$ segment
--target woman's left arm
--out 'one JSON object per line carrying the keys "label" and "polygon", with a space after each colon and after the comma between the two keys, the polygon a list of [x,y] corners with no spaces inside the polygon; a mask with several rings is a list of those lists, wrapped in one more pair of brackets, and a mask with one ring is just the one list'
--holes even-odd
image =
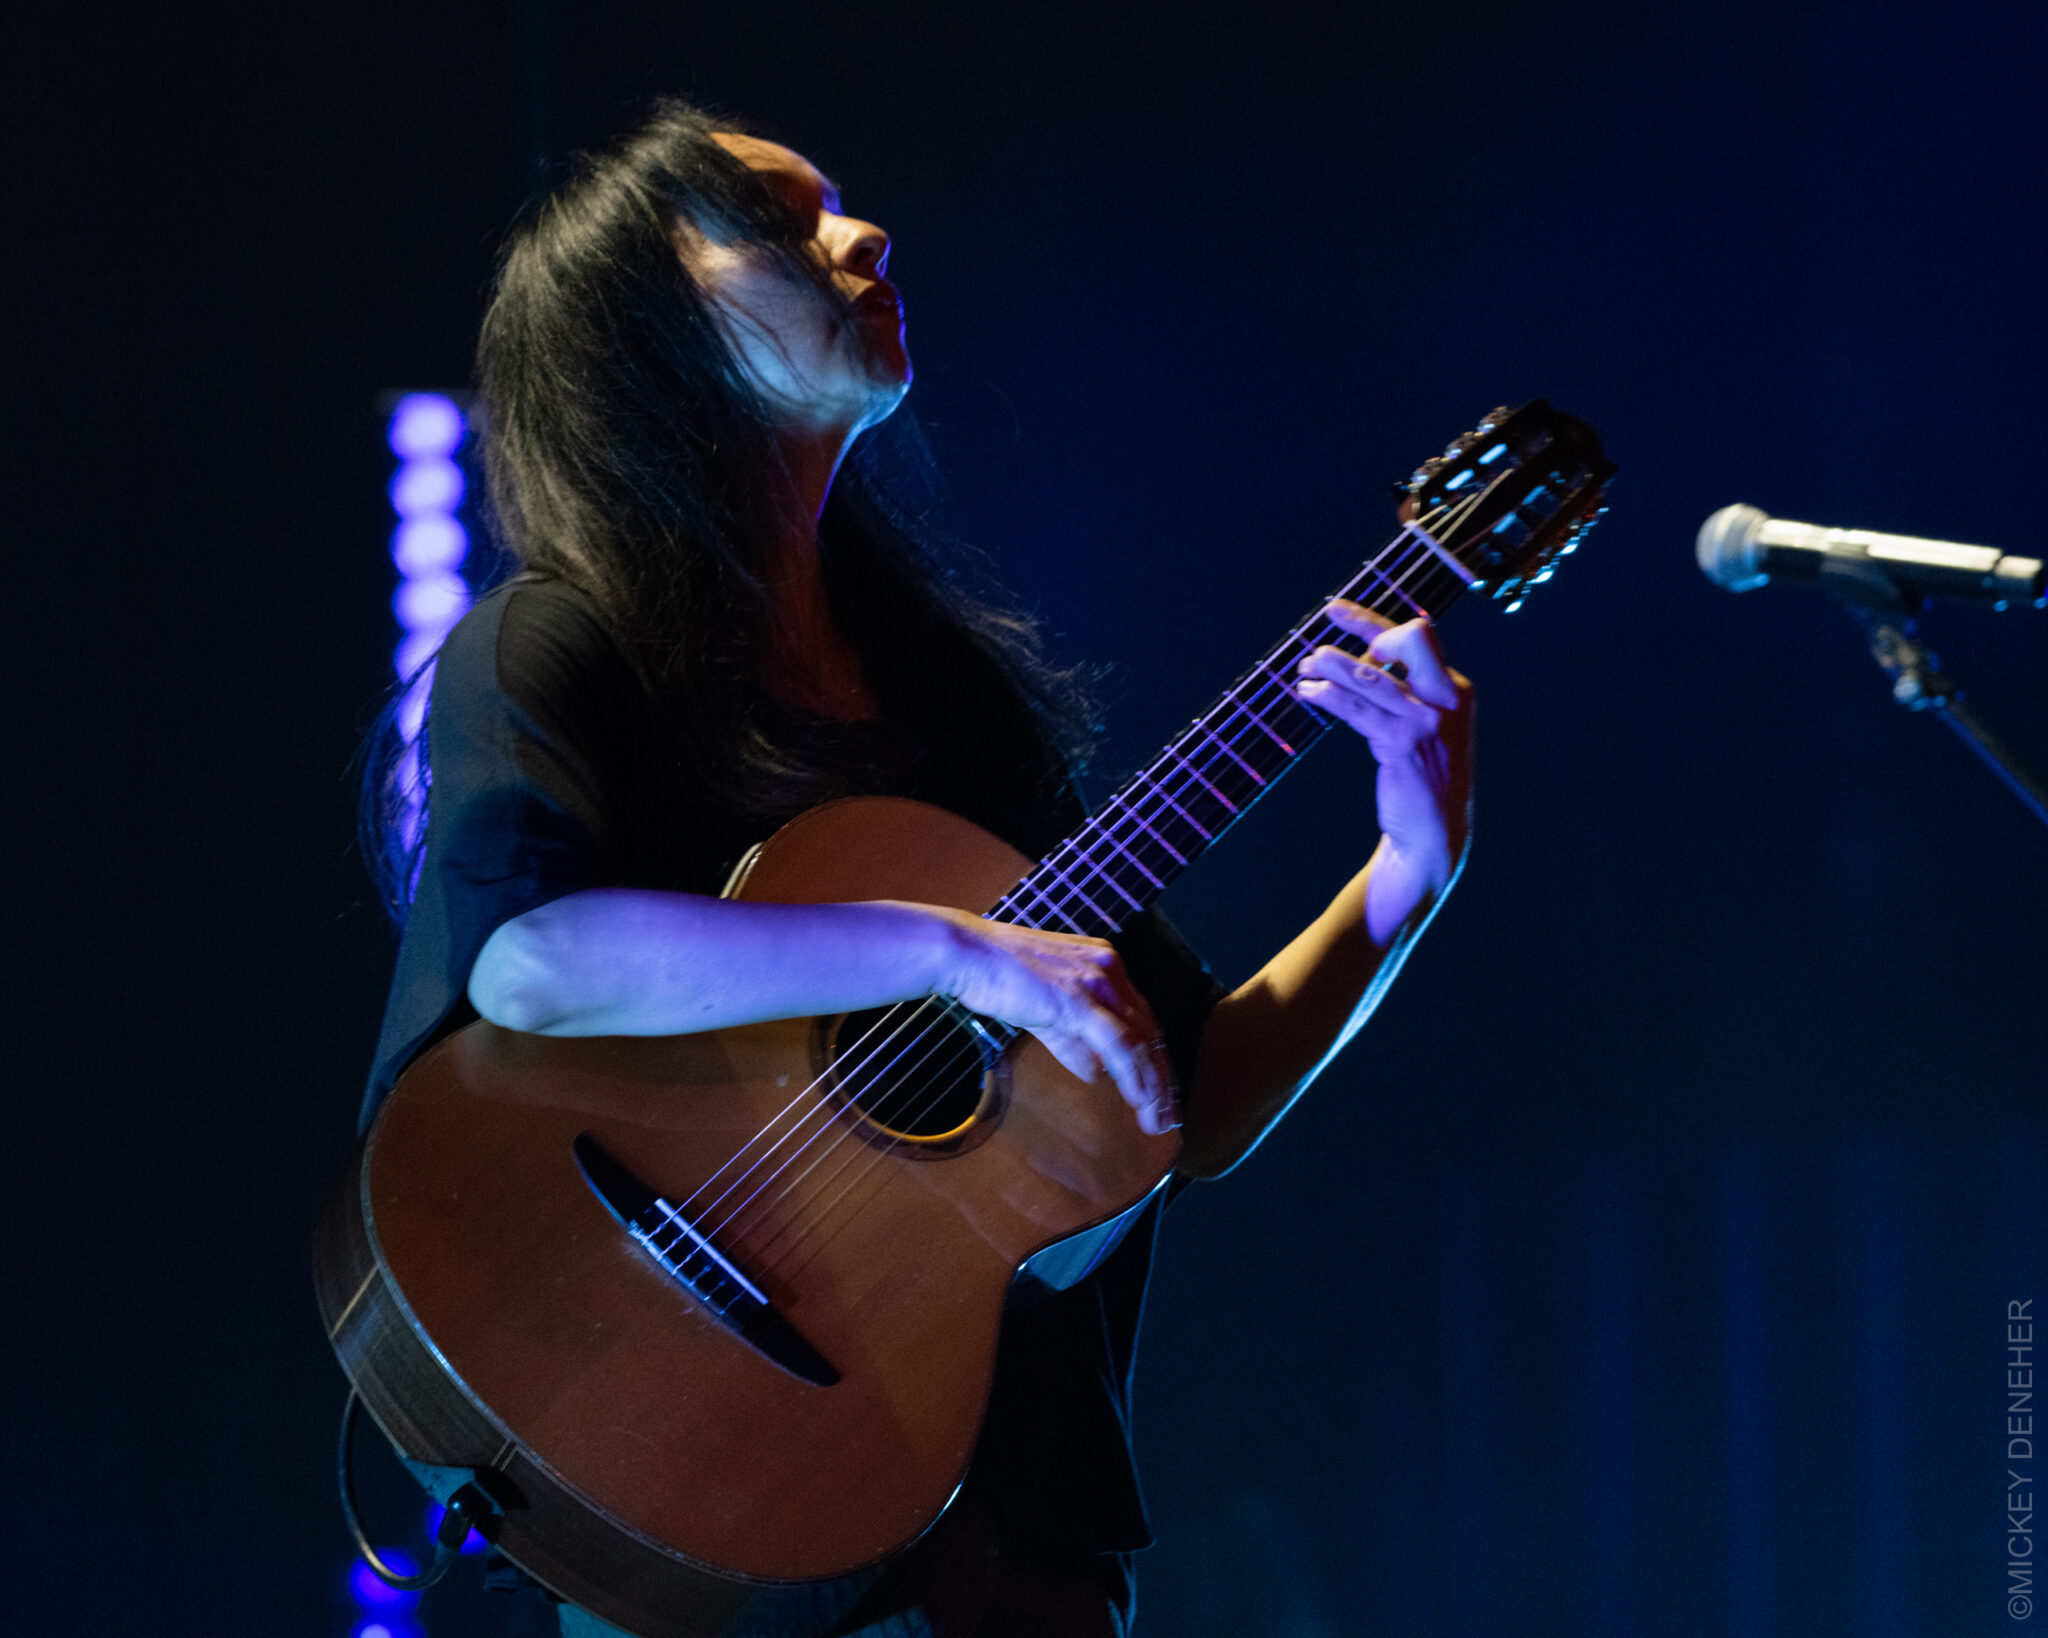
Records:
{"label": "woman's left arm", "polygon": [[1339,600],[1328,611],[1333,623],[1372,640],[1362,659],[1333,647],[1318,648],[1300,663],[1299,697],[1365,736],[1377,762],[1376,801],[1381,840],[1367,865],[1314,921],[1240,988],[1217,1004],[1202,1035],[1178,1169],[1190,1177],[1213,1178],[1230,1170],[1251,1151],[1372,1012],[1462,867],[1470,835],[1472,686],[1444,662],[1426,617],[1394,626],[1359,605]]}

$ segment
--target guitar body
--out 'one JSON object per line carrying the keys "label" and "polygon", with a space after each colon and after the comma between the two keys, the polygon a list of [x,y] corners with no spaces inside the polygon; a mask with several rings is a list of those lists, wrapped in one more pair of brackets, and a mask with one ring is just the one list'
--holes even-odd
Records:
{"label": "guitar body", "polygon": [[[319,1233],[316,1277],[329,1335],[363,1400],[403,1454],[428,1466],[474,1470],[506,1504],[497,1546],[557,1593],[646,1638],[789,1630],[807,1609],[829,1624],[881,1565],[932,1526],[962,1481],[983,1417],[1003,1307],[1019,1267],[1035,1252],[1138,1204],[1170,1173],[1179,1137],[1146,1137],[1109,1083],[1080,1083],[1027,1036],[991,1062],[970,1115],[939,1132],[906,1136],[834,1089],[832,1020],[794,1020],[668,1038],[544,1038],[473,1023],[428,1052],[403,1076],[329,1202]],[[914,802],[872,797],[831,804],[796,819],[762,847],[735,896],[774,903],[903,898],[984,913],[1030,870],[1030,861],[966,820]],[[588,1140],[716,1238],[717,1250],[838,1377],[827,1384],[786,1368],[685,1287],[608,1205],[577,1156]]]}

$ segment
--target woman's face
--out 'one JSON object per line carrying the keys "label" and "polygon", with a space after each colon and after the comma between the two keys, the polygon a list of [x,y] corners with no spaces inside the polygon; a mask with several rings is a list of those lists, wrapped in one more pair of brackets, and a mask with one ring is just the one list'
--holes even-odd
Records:
{"label": "woman's face", "polygon": [[843,214],[836,187],[803,157],[781,145],[742,135],[718,132],[714,140],[753,170],[810,230],[810,249],[854,309],[850,320],[832,307],[813,286],[793,280],[747,245],[719,246],[686,222],[677,228],[677,247],[684,264],[718,307],[735,353],[769,402],[811,431],[851,435],[884,419],[902,399],[912,378],[899,295],[884,276],[890,247],[888,236],[875,225]]}

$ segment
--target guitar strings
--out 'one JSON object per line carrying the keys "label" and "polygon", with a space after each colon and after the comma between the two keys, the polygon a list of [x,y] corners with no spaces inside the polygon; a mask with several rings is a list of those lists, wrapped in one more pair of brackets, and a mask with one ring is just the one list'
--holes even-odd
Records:
{"label": "guitar strings", "polygon": [[[867,1167],[850,1180],[821,1208],[814,1208],[801,1220],[802,1228],[795,1240],[771,1257],[767,1250],[791,1228],[798,1226],[800,1219],[793,1213],[786,1217],[771,1235],[755,1249],[757,1255],[761,1257],[767,1266],[773,1266],[782,1260],[804,1240],[814,1228],[820,1226],[860,1183],[879,1166],[889,1151],[885,1150],[872,1156]],[[1363,570],[1354,580],[1362,579],[1368,574],[1375,575],[1394,593],[1400,597],[1419,613],[1423,612],[1406,593],[1402,582],[1410,578],[1412,570],[1418,566],[1427,568],[1432,566],[1425,560],[1432,556],[1426,547],[1421,549],[1421,554],[1389,571],[1381,572],[1378,567],[1380,560],[1406,540],[1412,540],[1416,532],[1412,525]],[[1328,716],[1298,698],[1288,685],[1273,676],[1270,668],[1261,661],[1253,668],[1264,672],[1265,679],[1256,685],[1249,696],[1255,700],[1270,686],[1279,689],[1279,699],[1271,702],[1260,702],[1259,709],[1266,710],[1269,703],[1274,705],[1289,700],[1304,706],[1320,719],[1317,729],[1318,736],[1328,727]],[[1354,636],[1326,620],[1318,622],[1314,615],[1295,628],[1275,649],[1284,649],[1290,642],[1305,643],[1310,647],[1318,646],[1322,635],[1311,638],[1310,633],[1318,623],[1329,633],[1339,636]],[[1061,901],[1041,889],[1032,888],[1033,895],[1044,901],[1045,906],[1077,932],[1083,931],[1083,925],[1075,920],[1062,906]],[[844,1143],[846,1134],[842,1134],[839,1140],[831,1146],[783,1190],[780,1198],[785,1198],[828,1157]],[[826,1178],[821,1188],[828,1187],[858,1159],[860,1150],[854,1149],[838,1169]],[[740,1210],[762,1191],[758,1190],[726,1219],[727,1223],[735,1221]],[[1035,869],[1031,876],[1019,884],[1019,888],[1030,888],[1032,882],[1040,872]],[[1073,884],[1055,872],[1062,885],[1073,888]],[[1075,896],[1080,897],[1083,903],[1093,904],[1074,887]],[[925,1105],[926,1112],[936,1106],[936,1097]],[[1217,769],[1220,765],[1212,759],[1207,765],[1210,770]],[[1048,863],[1062,850],[1056,850],[1044,863]],[[1454,523],[1458,518],[1453,514],[1447,521]],[[1438,563],[1435,567],[1439,573],[1445,572]],[[1068,843],[1062,844],[1062,848],[1073,845],[1071,838]],[[1439,527],[1443,526],[1432,517],[1432,523]],[[1192,791],[1192,785],[1183,787],[1184,791]],[[1119,815],[1118,823],[1129,815]],[[1389,575],[1398,575],[1400,580],[1391,579]]]}
{"label": "guitar strings", "polygon": [[[1377,579],[1411,608],[1421,612],[1413,598],[1408,596],[1404,582],[1410,578],[1412,569],[1424,559],[1412,555],[1408,561],[1384,571],[1379,567],[1388,554],[1414,538],[1417,532],[1412,525],[1398,536],[1354,578],[1354,582],[1371,576]],[[1077,885],[1056,869],[1052,873],[1071,896],[1063,902],[1062,897],[1047,892],[1044,888],[1034,886],[1031,877],[1018,886],[1030,889],[1030,896],[1039,899],[1041,909],[1034,909],[1033,914],[1048,910],[1075,930],[1080,931],[1083,925],[1068,911],[1071,900],[1076,898],[1096,911],[1099,916],[1103,914],[1099,906],[1095,905]],[[1285,683],[1273,675],[1272,668],[1262,661],[1254,668],[1263,673],[1262,679],[1248,693],[1245,714],[1262,727],[1266,726],[1258,712],[1270,709],[1277,701],[1266,701],[1261,697],[1269,687],[1278,689],[1281,699],[1305,706]],[[809,1138],[754,1190],[717,1224],[709,1226],[707,1232],[715,1234],[731,1226],[742,1212],[768,1187],[788,1175],[789,1169],[823,1134],[822,1130]],[[920,1032],[891,1063],[883,1066],[883,1074],[895,1071],[902,1074],[903,1059],[921,1044],[925,1050],[915,1068],[929,1062],[933,1053],[950,1040],[958,1047],[958,1037],[952,1031],[925,1031]],[[866,1048],[865,1055],[870,1061],[905,1031],[917,1022],[919,1014],[928,1010],[930,1002],[910,1010],[883,1039],[870,1045],[870,1041],[879,1026],[873,1028],[853,1045],[856,1050]],[[716,1182],[718,1177],[740,1160],[789,1113],[805,1100],[806,1095],[819,1087],[823,1081],[822,1076],[796,1098],[753,1139],[749,1140],[725,1167],[706,1181],[706,1186]],[[798,1125],[782,1135],[711,1203],[713,1208],[723,1203],[726,1198],[780,1148],[801,1129],[803,1117],[800,1116]],[[1325,628],[1316,638],[1333,635],[1339,637],[1351,635],[1331,626],[1330,622],[1316,620],[1313,616],[1294,629],[1276,648],[1283,652],[1290,641],[1297,644],[1311,642],[1309,631],[1318,624]],[[1200,764],[1184,763],[1189,777],[1179,787],[1179,793],[1192,797],[1195,782],[1207,783],[1202,776],[1208,772],[1221,771],[1222,766],[1212,753],[1204,756]],[[826,1160],[850,1133],[841,1133],[840,1138],[784,1187],[777,1198],[785,1198]],[[1115,816],[1115,821],[1098,839],[1108,841],[1127,857],[1137,862],[1131,851],[1116,840],[1116,831],[1128,820],[1142,824],[1133,813],[1126,811]],[[823,1212],[813,1214],[813,1223],[823,1218],[862,1180],[857,1176],[827,1204]],[[945,1094],[943,1086],[907,1123],[912,1125],[931,1111]],[[842,1175],[852,1160],[859,1156],[857,1148],[847,1161],[842,1162],[841,1167],[825,1180],[825,1187]],[[884,1149],[873,1158],[868,1169],[872,1170],[890,1150]],[[828,1117],[827,1131],[830,1127],[829,1110],[822,1102],[810,1113],[826,1113]],[[1121,888],[1104,870],[1097,872],[1121,893]],[[704,1193],[704,1187],[700,1187],[691,1197],[690,1205]],[[1028,903],[1028,899],[1019,899],[1014,908],[1020,908]],[[1162,792],[1171,800],[1173,793],[1171,789],[1162,787]],[[1430,520],[1431,526],[1442,527],[1433,515]],[[1104,920],[1114,927],[1116,919],[1105,916]],[[1228,745],[1219,740],[1218,745],[1228,753]],[[1324,716],[1310,707],[1311,713],[1318,717]],[[779,1237],[779,1233],[770,1237],[769,1243]],[[1049,857],[1047,863],[1062,850],[1056,850],[1055,855]],[[1134,909],[1140,908],[1136,901],[1132,901]],[[1017,890],[1013,889],[1012,898],[1017,898]],[[1132,836],[1133,845],[1139,845],[1136,838]],[[1319,724],[1318,734],[1326,724]],[[790,1222],[785,1222],[784,1227],[792,1226]],[[1035,871],[1031,874],[1035,877],[1040,873]]]}
{"label": "guitar strings", "polygon": [[[1270,685],[1276,687],[1280,690],[1282,701],[1291,701],[1302,706],[1326,724],[1326,714],[1300,700],[1292,692],[1291,686],[1282,678],[1275,676],[1263,657],[1254,663],[1252,670],[1264,673],[1265,680],[1258,684],[1252,698],[1256,698],[1256,692]],[[1072,851],[1079,862],[1087,862],[1086,850],[1081,837],[1090,835],[1085,826],[1083,832],[1065,839],[1034,869],[1033,876],[1044,870],[1052,870],[1056,876],[1060,874],[1054,867],[1054,862],[1060,859],[1064,853]],[[1354,583],[1368,575],[1372,575],[1382,580],[1394,594],[1398,595],[1413,609],[1418,613],[1425,612],[1407,595],[1403,586],[1378,570],[1376,559],[1366,565],[1354,579]],[[1305,643],[1312,647],[1317,645],[1309,639],[1307,629],[1315,618],[1311,615],[1310,620],[1306,620],[1275,645],[1275,651],[1284,649],[1292,642]],[[1116,849],[1137,864],[1140,871],[1147,874],[1142,863],[1130,849],[1115,841],[1112,833],[1104,833],[1102,839],[1109,840]],[[1410,569],[1419,566],[1427,567],[1426,557],[1429,549],[1423,546],[1422,550],[1425,555],[1411,558],[1407,564],[1394,572],[1405,576]],[[1278,738],[1256,712],[1245,709],[1244,714],[1271,737]],[[1416,532],[1418,525],[1410,525],[1387,549],[1391,550]],[[1122,894],[1122,889],[1106,871],[1098,872],[1104,879],[1109,881],[1115,890]],[[1141,829],[1145,828],[1141,820],[1137,820],[1134,814],[1127,810],[1118,819],[1129,818],[1138,824]],[[1329,622],[1322,622],[1339,636],[1349,636],[1354,634],[1346,633]],[[1150,770],[1142,770],[1130,783],[1135,783],[1140,779],[1144,779]],[[1460,519],[1454,514],[1447,517],[1446,521],[1453,524]],[[1070,928],[1079,931],[1078,925],[1063,915],[1062,919],[1068,919]],[[1084,902],[1092,905],[1092,901],[1087,900],[1085,894],[1080,894],[1077,888],[1076,893]],[[1136,837],[1130,838],[1134,847],[1143,845]],[[1141,910],[1143,906],[1133,902],[1133,911]],[[1028,886],[1031,878],[1027,878],[1024,883],[1019,883],[1020,887]],[[1233,694],[1233,703],[1240,703],[1237,697]],[[1099,907],[1094,907],[1098,914],[1102,914]],[[1323,727],[1319,726],[1316,731],[1320,733]],[[1266,709],[1263,701],[1260,709]],[[1105,916],[1105,920],[1115,920]]]}
{"label": "guitar strings", "polygon": [[[1418,529],[1412,525],[1398,536],[1354,578],[1353,585],[1369,576],[1376,578],[1411,608],[1422,612],[1412,597],[1408,596],[1404,582],[1411,577],[1412,570],[1419,564],[1426,568],[1427,549],[1422,555],[1412,556],[1406,562],[1382,571],[1380,565],[1389,554],[1415,538]],[[1113,928],[1117,918],[1107,917],[1077,885],[1056,869],[1051,872],[1070,896],[1064,898],[1033,885],[1033,880],[1041,871],[1036,870],[1017,886],[1041,902],[1031,913],[1040,914],[1047,910],[1078,932],[1083,926],[1068,910],[1074,898],[1088,905]],[[1254,686],[1245,698],[1249,702],[1245,714],[1264,729],[1265,725],[1258,712],[1268,709],[1279,701],[1265,701],[1261,697],[1269,687],[1278,689],[1281,701],[1289,701],[1303,706],[1320,719],[1324,716],[1298,699],[1288,685],[1273,675],[1271,668],[1262,660],[1253,668],[1264,673],[1263,679]],[[746,1157],[747,1152],[772,1132],[782,1119],[806,1101],[807,1095],[822,1086],[825,1078],[821,1077],[809,1085],[736,1153],[730,1160],[693,1192],[686,1205],[693,1205],[713,1183],[735,1164]],[[927,1011],[935,1004],[936,998],[930,998],[924,1003],[911,1009],[880,1041],[872,1041],[880,1026],[873,1026],[865,1035],[855,1042],[842,1062],[850,1061],[853,1053],[864,1049],[866,1059],[871,1060],[916,1023],[919,1014]],[[787,1174],[790,1167],[824,1134],[820,1131],[814,1134],[778,1168],[718,1223],[699,1231],[717,1234],[736,1221],[740,1213],[768,1187]],[[925,1030],[911,1040],[892,1062],[883,1066],[882,1074],[893,1072],[902,1073],[903,1060],[921,1044],[927,1048],[915,1068],[930,1061],[931,1054],[948,1040],[958,1043],[958,1036],[950,1031]],[[719,1205],[778,1149],[799,1131],[804,1117],[799,1115],[797,1126],[784,1133],[711,1203],[712,1209]],[[1205,783],[1204,773],[1222,771],[1222,765],[1212,753],[1205,753],[1200,765],[1184,762],[1187,777],[1178,787],[1178,794],[1193,797],[1195,783]],[[1315,640],[1332,635],[1340,638],[1352,635],[1312,616],[1295,628],[1275,649],[1283,650],[1291,643],[1313,643],[1309,636],[1310,630],[1319,624],[1325,628]],[[1145,829],[1133,813],[1127,811],[1116,815],[1113,824],[1102,832],[1098,839],[1108,841],[1127,857],[1137,862],[1130,849],[1117,842],[1115,833],[1127,821],[1135,822]],[[781,1193],[780,1198],[786,1198],[794,1186],[810,1175],[839,1145],[835,1143],[816,1159]],[[911,1116],[909,1124],[913,1124],[928,1114],[945,1094],[943,1088],[917,1112]],[[1018,897],[1018,889],[1013,889],[1009,899],[992,914],[998,914],[1005,907],[1022,908],[1030,901]],[[861,1180],[857,1177],[826,1206],[826,1214]],[[810,1113],[826,1113],[828,1118],[827,1131],[835,1122],[831,1122],[829,1106],[822,1100]],[[1042,869],[1067,848],[1076,846],[1071,839],[1040,865]],[[1105,870],[1097,870],[1099,874],[1121,893],[1121,888]],[[843,1173],[850,1159],[826,1180],[826,1186]],[[1454,509],[1446,521],[1455,521],[1457,513],[1468,509],[1462,505]],[[1171,800],[1176,791],[1162,784],[1161,792]],[[870,1170],[890,1151],[885,1149],[871,1161]],[[1428,526],[1438,528],[1444,525],[1432,514]],[[1318,735],[1327,724],[1326,719],[1318,725]],[[1134,835],[1131,839],[1132,845],[1142,845]],[[838,1142],[842,1144],[849,1133],[842,1133]],[[1218,745],[1228,752],[1228,746],[1219,740]],[[680,1233],[678,1229],[677,1240],[671,1240],[671,1247],[679,1241]],[[950,1010],[939,1003],[939,1011]],[[1257,711],[1250,709],[1249,705],[1257,705]],[[1082,859],[1087,857],[1076,848]],[[1133,900],[1134,909],[1141,907]],[[856,1150],[851,1158],[858,1158]]]}
{"label": "guitar strings", "polygon": [[[1088,862],[1086,851],[1071,837],[1018,886],[1029,893],[1020,896],[1017,888],[993,914],[999,914],[1003,908],[1029,909],[1036,916],[1048,911],[1078,933],[1085,925],[1069,911],[1077,898],[1113,928],[1121,918],[1107,916],[1080,887],[1053,864],[1064,851],[1075,851],[1078,862]],[[1317,735],[1327,726],[1327,719],[1293,694],[1291,687],[1273,674],[1272,669],[1263,659],[1253,667],[1264,675],[1244,695],[1234,693],[1230,700],[1252,722],[1278,741],[1261,714],[1286,701],[1302,706],[1319,719]],[[1411,524],[1354,578],[1353,585],[1371,576],[1418,614],[1424,611],[1407,592],[1406,583],[1416,566],[1428,567],[1429,550],[1426,546],[1402,563],[1381,569],[1388,554],[1416,540],[1418,528]],[[919,1021],[919,1015],[936,1009],[942,1013],[951,1009],[932,998],[903,1014],[880,1040],[874,1040],[882,1025],[873,1026],[842,1055],[838,1073],[843,1081],[854,1068],[865,1070],[870,1062]],[[947,1043],[960,1044],[960,1037],[951,1030],[921,1030],[880,1073],[900,1075],[929,1063],[932,1055]],[[686,1205],[694,1205],[701,1196],[806,1100],[809,1095],[823,1085],[824,1076],[810,1084],[706,1182],[693,1192]],[[812,1135],[720,1221],[699,1231],[715,1234],[731,1226],[749,1205],[778,1180],[787,1178],[790,1169],[815,1142],[821,1131]],[[1196,783],[1207,784],[1204,774],[1226,771],[1214,753],[1204,752],[1198,762],[1184,762],[1185,775],[1175,787],[1156,778],[1152,781],[1170,802],[1177,795],[1193,797]],[[1135,834],[1121,841],[1116,833],[1130,823],[1147,831],[1151,830],[1129,809],[1114,815],[1112,824],[1088,840],[1107,843],[1149,875],[1132,849],[1143,845]],[[799,1115],[795,1126],[782,1134],[710,1203],[712,1210],[721,1204],[801,1129],[805,1116]],[[1290,643],[1312,645],[1326,636],[1352,636],[1313,615],[1291,631],[1275,649],[1283,652]],[[778,1198],[785,1198],[826,1161],[850,1133],[843,1132],[837,1140],[785,1185]],[[913,1126],[935,1109],[947,1092],[943,1086],[904,1124]],[[1144,907],[1123,890],[1106,868],[1097,867],[1096,875],[1132,904],[1134,912]],[[1057,895],[1033,884],[1033,880],[1048,868],[1065,892]],[[1441,528],[1469,508],[1461,504],[1442,518],[1433,513],[1424,527]],[[862,1179],[856,1176],[813,1220],[826,1215]],[[858,1149],[820,1187],[829,1187],[858,1155]],[[905,1066],[904,1061],[920,1044],[926,1048],[916,1064]],[[823,1100],[808,1113],[825,1113],[831,1126],[829,1105]],[[870,1161],[871,1170],[890,1150],[885,1148]],[[1217,740],[1219,748],[1236,760],[1226,741]],[[1278,699],[1268,700],[1263,697],[1268,689],[1278,690]],[[1326,628],[1312,640],[1309,632],[1318,625]],[[1257,772],[1244,765],[1257,781]],[[1031,898],[1040,902],[1030,907]]]}

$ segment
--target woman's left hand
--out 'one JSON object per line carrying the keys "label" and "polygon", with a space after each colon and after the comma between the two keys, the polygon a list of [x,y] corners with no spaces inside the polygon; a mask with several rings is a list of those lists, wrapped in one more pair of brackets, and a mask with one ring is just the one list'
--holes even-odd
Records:
{"label": "woman's left hand", "polygon": [[1315,649],[1300,662],[1299,698],[1349,725],[1366,739],[1377,761],[1376,806],[1382,841],[1374,859],[1366,906],[1367,926],[1377,944],[1389,942],[1414,912],[1449,887],[1463,861],[1469,839],[1473,700],[1472,684],[1445,663],[1426,615],[1396,625],[1355,603],[1340,598],[1325,610],[1333,625],[1371,640],[1363,657],[1329,645]]}

